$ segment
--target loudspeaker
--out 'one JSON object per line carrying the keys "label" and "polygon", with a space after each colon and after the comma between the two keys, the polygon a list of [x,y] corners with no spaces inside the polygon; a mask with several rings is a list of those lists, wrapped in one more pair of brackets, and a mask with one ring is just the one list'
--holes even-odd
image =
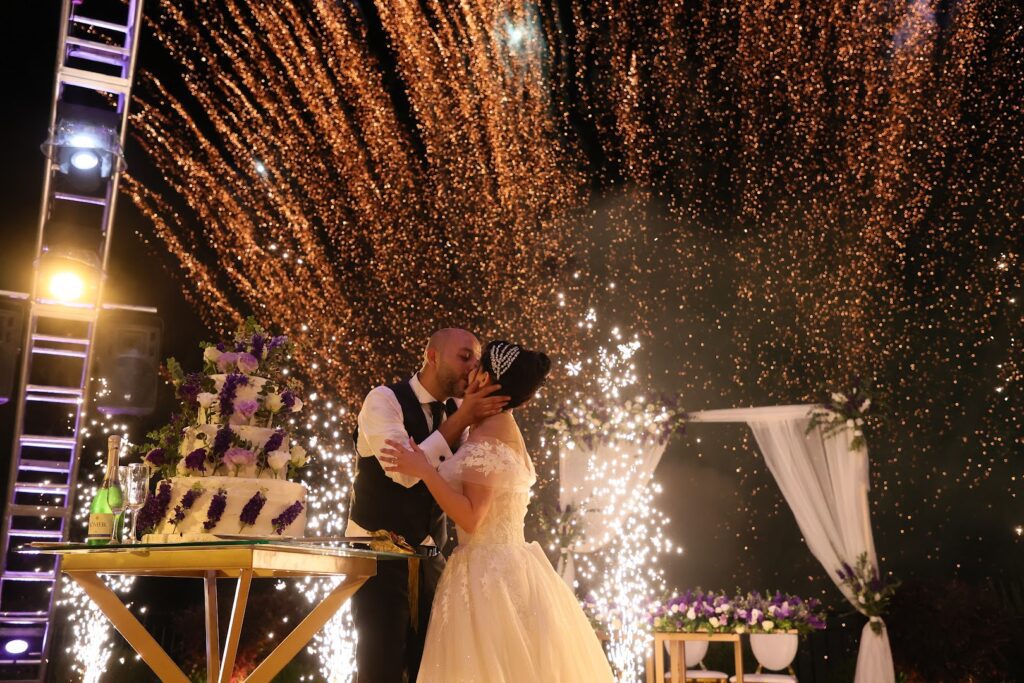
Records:
{"label": "loudspeaker", "polygon": [[8,403],[13,394],[19,370],[19,363],[25,314],[24,306],[6,304],[0,307],[0,404]]}
{"label": "loudspeaker", "polygon": [[109,414],[146,415],[152,412],[156,406],[159,381],[160,351],[163,327],[161,319],[154,316],[133,315],[129,317],[119,313],[103,316],[97,328],[96,366],[98,377],[106,380],[106,391],[99,391],[96,400],[96,406],[99,411]]}

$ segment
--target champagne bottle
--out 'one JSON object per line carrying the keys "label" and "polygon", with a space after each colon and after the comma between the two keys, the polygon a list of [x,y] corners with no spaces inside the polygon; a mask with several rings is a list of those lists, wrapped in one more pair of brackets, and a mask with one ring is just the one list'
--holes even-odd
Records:
{"label": "champagne bottle", "polygon": [[91,503],[87,536],[86,542],[91,545],[106,545],[110,540],[114,527],[119,521],[112,508],[122,509],[123,493],[120,484],[118,470],[121,439],[120,435],[111,435],[108,439],[108,457],[105,477],[102,484],[96,493]]}

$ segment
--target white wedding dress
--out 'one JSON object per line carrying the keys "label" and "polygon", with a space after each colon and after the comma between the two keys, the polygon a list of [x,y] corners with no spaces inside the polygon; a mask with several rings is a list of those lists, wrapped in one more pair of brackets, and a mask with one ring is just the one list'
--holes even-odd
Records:
{"label": "white wedding dress", "polygon": [[457,453],[439,468],[441,475],[458,490],[468,481],[494,487],[494,495],[489,509],[473,535],[458,527],[459,545],[450,557],[435,594],[418,683],[593,683],[613,681],[612,673],[600,643],[572,591],[556,573],[538,543],[525,542],[524,523],[531,488],[537,476],[511,414],[503,413],[496,421],[498,428],[486,430],[489,434],[500,433],[503,439],[480,435],[484,430],[474,431]]}

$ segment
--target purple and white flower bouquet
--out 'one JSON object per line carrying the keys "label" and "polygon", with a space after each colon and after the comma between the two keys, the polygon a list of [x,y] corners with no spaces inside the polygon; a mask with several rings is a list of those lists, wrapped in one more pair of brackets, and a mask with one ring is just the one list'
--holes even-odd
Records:
{"label": "purple and white flower bouquet", "polygon": [[811,410],[807,434],[819,427],[825,437],[849,431],[851,438],[850,447],[854,450],[860,450],[865,444],[864,430],[866,417],[874,407],[876,413],[880,407],[878,398],[873,396],[869,388],[862,386],[859,380],[855,380],[852,386],[845,391],[831,393],[829,400]]}
{"label": "purple and white flower bouquet", "polygon": [[890,602],[901,582],[894,580],[886,580],[881,577],[877,568],[870,562],[866,553],[862,553],[853,567],[844,562],[836,573],[841,583],[847,587],[852,594],[857,606],[857,610],[869,617],[872,629],[877,635],[882,633],[881,619],[888,610]]}

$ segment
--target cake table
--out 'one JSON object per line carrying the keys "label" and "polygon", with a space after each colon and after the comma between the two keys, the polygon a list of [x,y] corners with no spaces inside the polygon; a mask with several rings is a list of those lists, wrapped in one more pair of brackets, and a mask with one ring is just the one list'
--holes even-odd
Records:
{"label": "cake table", "polygon": [[[145,662],[162,681],[187,683],[188,679],[179,667],[98,575],[109,574],[155,577],[203,578],[205,590],[207,681],[227,683],[231,677],[251,582],[255,578],[342,577],[342,581],[291,631],[245,680],[268,683],[312,638],[370,576],[375,575],[377,560],[409,560],[412,555],[271,539],[257,540],[103,546],[89,546],[79,543],[48,544],[45,548],[36,547],[33,552],[54,553],[62,557],[62,570],[80,586]],[[217,578],[234,578],[238,581],[222,658],[220,654],[216,583]]]}

